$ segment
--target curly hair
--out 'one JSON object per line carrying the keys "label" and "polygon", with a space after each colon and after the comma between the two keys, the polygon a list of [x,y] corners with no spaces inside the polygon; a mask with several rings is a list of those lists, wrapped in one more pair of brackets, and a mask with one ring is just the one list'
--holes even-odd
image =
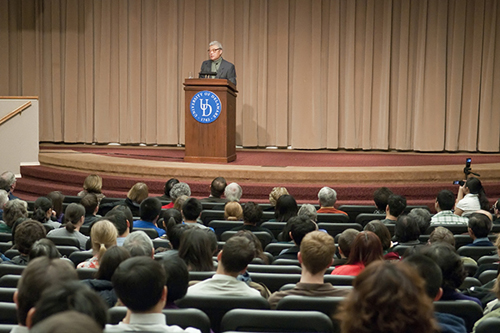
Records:
{"label": "curly hair", "polygon": [[341,333],[369,333],[373,332],[396,333],[402,332],[411,333],[439,331],[435,318],[432,300],[426,293],[424,280],[418,274],[414,268],[403,262],[393,263],[382,261],[378,261],[367,267],[353,282],[353,289],[341,306],[339,313],[334,317],[341,321]]}

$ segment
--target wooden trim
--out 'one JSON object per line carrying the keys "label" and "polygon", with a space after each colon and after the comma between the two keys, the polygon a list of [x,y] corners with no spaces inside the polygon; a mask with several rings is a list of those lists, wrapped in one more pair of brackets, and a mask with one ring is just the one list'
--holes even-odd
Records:
{"label": "wooden trim", "polygon": [[0,99],[37,99],[40,97],[36,96],[0,96]]}
{"label": "wooden trim", "polygon": [[23,111],[32,105],[31,101],[28,101],[11,112],[0,119],[0,125],[1,125],[10,119]]}

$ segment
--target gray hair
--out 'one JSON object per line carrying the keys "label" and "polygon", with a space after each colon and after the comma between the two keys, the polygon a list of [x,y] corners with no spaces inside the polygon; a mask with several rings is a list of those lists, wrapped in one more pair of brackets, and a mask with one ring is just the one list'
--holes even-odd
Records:
{"label": "gray hair", "polygon": [[3,209],[4,205],[9,201],[9,199],[7,191],[0,189],[0,209]]}
{"label": "gray hair", "polygon": [[242,189],[240,185],[234,182],[229,184],[228,184],[225,189],[224,194],[227,200],[230,201],[235,201],[239,202],[242,195]]}
{"label": "gray hair", "polygon": [[431,220],[432,216],[430,212],[426,209],[422,208],[413,208],[408,215],[417,221],[421,233],[425,233],[426,230],[430,225]]}
{"label": "gray hair", "polygon": [[220,42],[216,41],[213,41],[209,43],[209,47],[214,45],[218,47],[216,48],[221,48],[219,49],[223,50],[222,44]]}
{"label": "gray hair", "polygon": [[3,211],[4,209],[3,216],[4,221],[10,228],[17,219],[23,217],[28,218],[27,206],[27,202],[19,199],[15,199],[7,202],[4,206]]}
{"label": "gray hair", "polygon": [[170,197],[171,197],[173,201],[182,195],[191,196],[191,192],[190,188],[188,184],[183,182],[178,182],[180,183],[175,184],[170,191]]}
{"label": "gray hair", "polygon": [[140,256],[144,256],[151,257],[153,253],[154,246],[152,241],[148,235],[142,230],[138,230],[129,234],[125,239],[123,246],[126,250],[128,250],[132,257]]}
{"label": "gray hair", "polygon": [[317,211],[314,205],[310,204],[303,204],[299,210],[297,215],[300,216],[304,216],[313,221],[317,221]]}
{"label": "gray hair", "polygon": [[321,207],[332,207],[335,203],[337,199],[337,195],[336,191],[329,187],[323,187],[318,193],[318,197],[320,204]]}
{"label": "gray hair", "polygon": [[16,181],[15,174],[13,172],[9,171],[6,171],[2,173],[1,177],[7,181],[9,186],[12,186]]}

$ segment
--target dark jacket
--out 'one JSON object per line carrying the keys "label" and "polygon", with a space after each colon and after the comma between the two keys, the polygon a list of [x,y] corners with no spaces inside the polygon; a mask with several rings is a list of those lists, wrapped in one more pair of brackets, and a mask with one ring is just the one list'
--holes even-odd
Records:
{"label": "dark jacket", "polygon": [[110,308],[116,305],[118,299],[112,285],[111,281],[95,279],[86,279],[81,282],[87,285],[92,289],[97,292]]}

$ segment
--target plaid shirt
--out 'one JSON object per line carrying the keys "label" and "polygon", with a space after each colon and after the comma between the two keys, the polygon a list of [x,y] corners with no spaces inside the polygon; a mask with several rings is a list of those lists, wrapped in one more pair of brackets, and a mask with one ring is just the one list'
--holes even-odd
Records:
{"label": "plaid shirt", "polygon": [[460,225],[468,225],[468,218],[456,215],[452,211],[448,210],[446,211],[442,211],[434,215],[431,219],[431,225],[451,224]]}

